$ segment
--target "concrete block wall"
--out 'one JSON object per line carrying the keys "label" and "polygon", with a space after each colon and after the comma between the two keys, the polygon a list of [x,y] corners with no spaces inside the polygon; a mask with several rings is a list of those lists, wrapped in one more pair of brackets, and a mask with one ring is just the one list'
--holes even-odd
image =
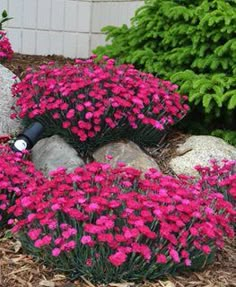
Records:
{"label": "concrete block wall", "polygon": [[10,40],[15,51],[23,54],[48,55],[55,54],[73,58],[77,57],[84,58],[88,57],[96,46],[101,45],[105,43],[105,37],[101,32],[101,28],[107,25],[112,25],[119,26],[123,24],[129,24],[135,10],[143,4],[143,1],[137,0],[44,0],[0,0],[0,11],[7,9],[9,16],[15,18],[8,22],[6,28]]}

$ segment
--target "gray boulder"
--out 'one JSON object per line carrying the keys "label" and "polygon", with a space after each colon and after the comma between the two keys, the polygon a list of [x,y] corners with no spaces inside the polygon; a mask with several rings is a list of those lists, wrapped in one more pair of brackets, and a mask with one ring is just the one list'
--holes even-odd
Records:
{"label": "gray boulder", "polygon": [[10,119],[10,116],[12,112],[11,108],[14,103],[15,99],[12,97],[11,88],[15,81],[19,81],[19,80],[11,71],[0,64],[0,134],[14,134],[18,133],[21,128],[20,121],[15,119],[14,120]]}
{"label": "gray boulder", "polygon": [[183,174],[193,176],[198,176],[198,172],[193,168],[197,165],[206,166],[210,166],[210,160],[215,159],[219,162],[225,159],[228,160],[236,160],[236,148],[230,145],[223,140],[219,138],[211,136],[191,136],[182,144],[178,147],[177,152],[177,156],[170,161],[170,166],[173,171],[177,174]]}
{"label": "gray boulder", "polygon": [[[96,161],[101,162],[106,162],[110,163],[112,167],[116,167],[119,162],[123,162],[124,163],[128,166],[138,169],[144,172],[148,170],[150,168],[154,168],[158,170],[160,170],[155,160],[142,151],[136,144],[130,141],[125,142],[121,141],[122,142],[118,142],[110,143],[100,148],[94,152],[93,156]],[[113,159],[108,159],[107,156],[111,155]]]}
{"label": "gray boulder", "polygon": [[41,170],[46,175],[48,175],[50,171],[57,169],[59,167],[66,167],[68,172],[72,172],[75,168],[79,166],[83,166],[84,164],[83,160],[78,156],[77,152],[60,137],[58,135],[54,135],[54,136],[40,140],[32,149],[32,160],[36,167],[36,168]]}

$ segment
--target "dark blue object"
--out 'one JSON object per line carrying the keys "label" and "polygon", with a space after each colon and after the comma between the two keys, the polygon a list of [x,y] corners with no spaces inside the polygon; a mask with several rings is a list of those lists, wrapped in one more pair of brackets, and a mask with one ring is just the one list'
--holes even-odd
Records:
{"label": "dark blue object", "polygon": [[12,150],[13,150],[17,152],[21,152],[24,150],[30,150],[37,142],[42,134],[44,130],[44,129],[43,125],[38,122],[34,122],[20,134],[17,137],[15,141],[12,146]]}

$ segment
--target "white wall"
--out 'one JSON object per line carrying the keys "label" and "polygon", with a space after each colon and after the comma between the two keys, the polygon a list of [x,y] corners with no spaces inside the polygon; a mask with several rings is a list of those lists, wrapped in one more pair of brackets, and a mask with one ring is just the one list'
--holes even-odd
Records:
{"label": "white wall", "polygon": [[143,1],[137,0],[121,0],[111,1],[105,0],[101,1],[97,0],[0,0],[0,12],[5,8],[10,16],[15,18],[8,22],[6,29],[14,50],[16,52],[27,54],[45,55],[52,54],[62,55],[74,58],[75,57],[85,58],[89,56],[94,48],[105,43],[105,37],[101,32],[101,28],[107,25],[112,25],[119,26],[123,24],[128,24],[136,9],[143,4]]}

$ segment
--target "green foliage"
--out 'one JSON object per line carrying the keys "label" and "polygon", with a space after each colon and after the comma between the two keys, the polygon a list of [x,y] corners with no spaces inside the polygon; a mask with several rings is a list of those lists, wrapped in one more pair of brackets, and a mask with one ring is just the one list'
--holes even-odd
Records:
{"label": "green foliage", "polygon": [[236,105],[236,1],[214,0],[215,1],[203,0],[188,1],[172,0],[146,0],[144,6],[138,9],[131,21],[131,26],[129,29],[125,24],[121,27],[115,27],[109,26],[102,29],[107,35],[107,40],[111,40],[111,44],[104,47],[98,47],[94,52],[100,56],[105,55],[116,58],[122,63],[132,63],[138,68],[170,80],[176,83],[180,86],[180,92],[188,94],[192,107],[196,106],[202,108],[208,117],[210,112],[214,119],[222,115],[225,110],[234,110]]}
{"label": "green foliage", "polygon": [[4,23],[12,19],[13,18],[8,17],[8,14],[6,10],[4,10],[1,15],[0,22],[0,30],[4,29],[3,28],[2,25],[3,27],[3,23]]}
{"label": "green foliage", "polygon": [[230,144],[235,146],[236,148],[236,131],[224,130],[216,129],[218,130],[214,130],[211,134],[214,136],[215,136],[219,137],[223,139]]}

